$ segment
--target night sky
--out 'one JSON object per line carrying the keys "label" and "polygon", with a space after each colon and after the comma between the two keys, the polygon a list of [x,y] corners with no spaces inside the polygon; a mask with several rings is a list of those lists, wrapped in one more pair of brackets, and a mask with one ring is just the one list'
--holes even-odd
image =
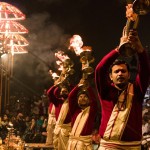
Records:
{"label": "night sky", "polygon": [[[10,0],[4,1],[11,4],[19,9],[26,15],[26,19],[20,22],[23,25],[29,30],[29,33],[25,35],[30,44],[27,48],[29,52],[28,54],[20,55],[15,55],[14,60],[14,80],[12,80],[12,84],[16,83],[15,84],[16,91],[18,87],[16,85],[23,87],[34,93],[40,93],[45,88],[47,88],[53,84],[53,81],[50,76],[48,72],[49,69],[56,70],[56,67],[54,53],[59,50],[68,51],[67,47],[69,38],[76,34],[81,36],[85,46],[91,46],[93,51],[93,55],[95,59],[94,66],[98,63],[104,55],[117,46],[122,33],[122,30],[126,23],[125,10],[126,0],[112,0],[108,1],[94,0]],[[139,25],[138,29],[141,40],[144,46],[150,47],[150,14],[144,15],[146,16],[141,16]],[[76,57],[71,58],[76,60]]]}

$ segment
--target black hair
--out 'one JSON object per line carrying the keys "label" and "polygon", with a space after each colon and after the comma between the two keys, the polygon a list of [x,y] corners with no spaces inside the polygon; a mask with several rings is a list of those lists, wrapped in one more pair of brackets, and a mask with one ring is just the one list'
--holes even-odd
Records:
{"label": "black hair", "polygon": [[82,90],[78,92],[77,97],[77,98],[82,94],[88,95],[86,96],[89,97],[89,95],[87,91],[86,90]]}
{"label": "black hair", "polygon": [[109,69],[109,73],[113,72],[112,71],[112,67],[116,65],[125,64],[127,66],[127,70],[130,71],[130,69],[129,64],[125,61],[120,59],[116,59],[110,67]]}
{"label": "black hair", "polygon": [[61,84],[60,89],[64,88],[68,90],[68,93],[70,91],[70,87],[67,85],[62,85]]}

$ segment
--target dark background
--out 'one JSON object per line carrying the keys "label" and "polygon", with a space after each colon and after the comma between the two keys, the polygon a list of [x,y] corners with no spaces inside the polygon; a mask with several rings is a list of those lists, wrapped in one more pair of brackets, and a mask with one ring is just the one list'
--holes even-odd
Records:
{"label": "dark background", "polygon": [[[95,59],[94,65],[93,66],[94,68],[104,55],[114,48],[119,44],[119,40],[121,36],[123,27],[124,27],[126,22],[125,12],[126,0],[104,0],[106,1],[98,0],[10,0],[4,1],[11,4],[19,9],[26,15],[26,19],[20,22],[23,25],[29,30],[28,34],[24,35],[30,44],[27,48],[29,54],[16,55],[14,56],[13,77],[11,81],[12,92],[16,90],[21,89],[30,93],[35,94],[41,94],[44,88],[48,89],[47,88],[53,84],[53,81],[48,73],[49,69],[57,70],[57,67],[55,63],[56,60],[54,56],[54,53],[59,50],[68,51],[67,47],[69,38],[76,34],[81,36],[85,46],[91,46],[93,51],[93,55]],[[141,16],[139,25],[138,30],[140,38],[144,46],[150,47],[150,14],[146,14],[148,15]],[[77,61],[76,57],[71,54],[72,60],[76,62]]]}

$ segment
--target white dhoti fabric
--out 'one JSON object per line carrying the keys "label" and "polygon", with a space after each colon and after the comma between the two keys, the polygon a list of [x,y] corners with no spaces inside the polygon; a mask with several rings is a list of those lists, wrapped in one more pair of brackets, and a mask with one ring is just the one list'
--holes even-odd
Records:
{"label": "white dhoti fabric", "polygon": [[56,122],[55,113],[55,106],[53,105],[50,114],[49,112],[48,122],[47,129],[47,133],[46,144],[48,145],[52,145],[53,144],[53,140],[54,130]]}
{"label": "white dhoti fabric", "polygon": [[121,141],[122,136],[128,120],[130,113],[132,105],[132,102],[134,94],[133,84],[129,83],[128,86],[126,93],[124,90],[122,93],[121,93],[118,99],[118,102],[121,102],[122,100],[126,100],[126,105],[125,109],[120,111],[118,108],[117,104],[115,105],[109,120],[107,124],[106,130],[105,130],[103,138],[100,142],[100,146],[98,150],[141,150],[141,141]]}
{"label": "white dhoti fabric", "polygon": [[127,96],[124,91],[122,92],[118,98],[118,102],[120,98],[121,99],[125,99],[126,96],[126,108],[122,111],[119,110],[117,105],[117,103],[114,107],[109,120],[107,124],[107,126],[103,136],[103,139],[108,140],[106,141],[111,140],[120,141],[125,128],[129,117],[132,105],[132,101],[134,93],[133,90],[134,92],[133,88],[133,84],[130,84],[129,82],[127,90]]}
{"label": "white dhoti fabric", "polygon": [[64,121],[67,115],[69,108],[67,99],[63,104],[60,111],[58,119],[56,123],[56,125],[54,131],[54,136],[53,141],[54,149],[57,150],[66,150],[67,145],[69,138],[69,137],[71,130],[71,123],[65,124],[64,125]]}
{"label": "white dhoti fabric", "polygon": [[51,145],[53,144],[54,128],[55,128],[56,120],[55,115],[49,114],[49,116],[47,128],[47,133],[46,144]]}
{"label": "white dhoti fabric", "polygon": [[92,143],[92,136],[79,136],[81,137],[70,136],[69,139],[68,143],[67,150],[93,150]]}
{"label": "white dhoti fabric", "polygon": [[67,150],[93,150],[92,143],[92,137],[91,135],[81,136],[81,133],[84,128],[84,127],[89,116],[90,106],[88,106],[88,107],[81,111],[78,115],[74,124],[72,128],[72,131],[71,131],[68,143]]}
{"label": "white dhoti fabric", "polygon": [[53,141],[54,149],[57,150],[66,150],[67,144],[69,139],[69,135],[71,130],[71,123],[67,124],[59,125],[58,124],[54,131],[54,136]]}
{"label": "white dhoti fabric", "polygon": [[125,141],[115,141],[111,140],[107,141],[103,139],[101,139],[100,144],[100,146],[98,150],[141,150],[141,141],[123,142]]}

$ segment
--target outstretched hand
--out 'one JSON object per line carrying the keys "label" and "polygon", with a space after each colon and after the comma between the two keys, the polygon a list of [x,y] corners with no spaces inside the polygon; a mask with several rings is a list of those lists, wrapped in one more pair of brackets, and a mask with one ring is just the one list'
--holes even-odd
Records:
{"label": "outstretched hand", "polygon": [[139,38],[138,33],[136,30],[130,30],[129,33],[127,40],[130,44],[131,42],[131,44],[136,51],[138,53],[142,53],[144,50],[143,46]]}
{"label": "outstretched hand", "polygon": [[137,30],[131,29],[128,34],[127,36],[125,33],[126,27],[125,25],[122,36],[120,39],[120,43],[119,46],[123,44],[124,43],[129,42],[131,45],[133,49],[136,49],[134,50],[138,53],[142,53],[144,50],[143,46],[139,38]]}
{"label": "outstretched hand", "polygon": [[[82,87],[80,88],[87,89],[89,87],[89,83],[88,80],[82,79],[81,79],[78,85],[79,86],[80,86]],[[81,86],[81,85],[82,85],[83,86]]]}

